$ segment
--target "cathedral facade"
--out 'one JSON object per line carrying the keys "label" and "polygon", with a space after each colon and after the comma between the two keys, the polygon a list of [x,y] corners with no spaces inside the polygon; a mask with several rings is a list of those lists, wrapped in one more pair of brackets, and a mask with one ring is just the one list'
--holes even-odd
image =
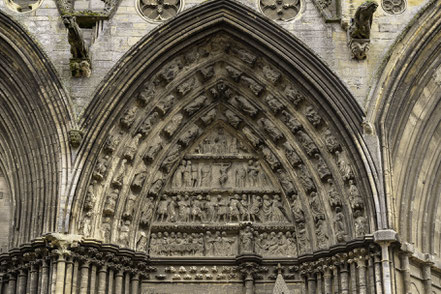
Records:
{"label": "cathedral facade", "polygon": [[441,105],[441,1],[429,0],[247,0],[0,0],[0,225],[0,294],[81,294],[228,293],[265,294],[273,293],[344,294],[441,293]]}

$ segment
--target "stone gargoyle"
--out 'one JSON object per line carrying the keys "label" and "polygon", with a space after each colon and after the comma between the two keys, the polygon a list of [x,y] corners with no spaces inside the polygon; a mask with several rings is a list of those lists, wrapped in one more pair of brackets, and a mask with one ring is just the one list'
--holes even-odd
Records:
{"label": "stone gargoyle", "polygon": [[370,39],[370,35],[373,17],[373,13],[377,10],[378,4],[374,1],[366,1],[357,8],[354,18],[351,19],[351,23],[349,27],[347,32],[348,36],[348,45],[350,49],[352,54],[352,58],[362,60],[366,58],[366,54],[369,49]]}
{"label": "stone gargoyle", "polygon": [[75,16],[69,15],[63,15],[63,22],[65,26],[68,30],[68,41],[70,45],[72,57],[70,61],[70,67],[73,77],[89,77],[91,72],[91,67],[88,48],[84,40],[82,33],[78,24],[76,20]]}

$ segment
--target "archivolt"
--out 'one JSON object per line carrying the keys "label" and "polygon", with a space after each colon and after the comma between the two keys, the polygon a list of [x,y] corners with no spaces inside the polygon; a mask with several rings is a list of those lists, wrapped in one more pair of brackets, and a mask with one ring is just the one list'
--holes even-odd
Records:
{"label": "archivolt", "polygon": [[66,179],[66,171],[61,168],[67,166],[67,146],[66,129],[71,117],[66,97],[53,68],[46,57],[27,33],[14,21],[0,11],[0,98],[1,102],[0,117],[0,167],[4,172],[11,190],[12,198],[14,205],[11,242],[11,246],[23,243],[43,233],[56,230],[56,226],[59,198],[62,193],[62,181]]}
{"label": "archivolt", "polygon": [[399,232],[403,240],[415,244],[418,249],[426,253],[440,253],[439,221],[441,213],[439,202],[441,190],[440,180],[441,148],[441,109],[440,104],[441,66],[441,3],[433,0],[411,24],[395,46],[374,92],[370,104],[370,120],[376,124],[383,147],[382,153],[385,170],[386,190],[390,222]]}
{"label": "archivolt", "polygon": [[[369,157],[360,138],[361,112],[351,96],[325,66],[301,44],[278,27],[269,23],[242,5],[228,1],[213,1],[186,12],[142,40],[123,58],[98,92],[83,120],[86,140],[82,146],[82,156],[78,164],[83,167],[75,193],[71,230],[119,242],[124,246],[134,247],[141,231],[150,230],[140,225],[142,210],[152,202],[157,206],[159,196],[182,158],[213,125],[227,125],[230,130],[253,149],[282,193],[284,207],[294,206],[289,218],[297,237],[297,242],[304,241],[307,251],[330,246],[347,238],[363,235],[382,222],[381,213],[376,214],[376,189],[368,180],[371,175]],[[344,213],[343,236],[337,240],[330,232],[337,229],[324,221],[341,217],[340,212]],[[117,232],[120,223],[133,229],[131,234]],[[125,172],[121,173],[121,165],[126,165]]]}

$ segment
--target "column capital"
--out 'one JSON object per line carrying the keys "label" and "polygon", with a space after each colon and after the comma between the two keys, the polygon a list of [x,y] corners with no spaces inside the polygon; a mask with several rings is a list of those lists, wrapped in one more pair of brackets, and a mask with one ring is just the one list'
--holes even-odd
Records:
{"label": "column capital", "polygon": [[387,244],[387,245],[394,242],[398,242],[398,233],[395,231],[391,229],[387,229],[383,230],[378,230],[373,233],[375,242],[381,245],[383,244]]}

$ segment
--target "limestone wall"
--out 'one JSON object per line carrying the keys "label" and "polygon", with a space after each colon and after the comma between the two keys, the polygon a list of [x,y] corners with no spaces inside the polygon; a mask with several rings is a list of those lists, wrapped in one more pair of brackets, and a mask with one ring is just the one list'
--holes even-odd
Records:
{"label": "limestone wall", "polygon": [[[4,0],[0,4],[0,9],[11,15],[23,25],[35,38],[39,42],[54,64],[66,88],[72,97],[77,114],[80,114],[91,98],[98,85],[109,71],[130,47],[160,24],[144,20],[136,10],[135,0],[122,0],[114,15],[110,20],[102,22],[98,27],[84,32],[88,39],[94,39],[90,36],[97,35],[91,47],[92,68],[92,74],[90,78],[78,79],[72,78],[69,69],[70,48],[67,39],[67,31],[64,27],[54,0],[44,0],[41,6],[34,11],[26,13],[17,13],[9,9]],[[277,22],[305,43],[316,52],[345,83],[360,104],[364,106],[371,85],[374,85],[378,73],[397,37],[405,28],[418,11],[429,0],[412,0],[408,1],[406,10],[401,14],[393,15],[386,13],[380,4],[374,16],[371,37],[371,46],[367,60],[359,61],[351,59],[347,44],[346,31],[341,27],[346,25],[354,14],[356,9],[363,1],[359,0],[342,0],[342,23],[326,23],[311,0],[303,0],[300,12],[294,20]],[[78,8],[87,9],[94,9],[100,2],[76,1]],[[257,0],[242,0],[243,3],[259,11]],[[184,3],[184,11],[202,2],[197,0],[191,0]]]}

